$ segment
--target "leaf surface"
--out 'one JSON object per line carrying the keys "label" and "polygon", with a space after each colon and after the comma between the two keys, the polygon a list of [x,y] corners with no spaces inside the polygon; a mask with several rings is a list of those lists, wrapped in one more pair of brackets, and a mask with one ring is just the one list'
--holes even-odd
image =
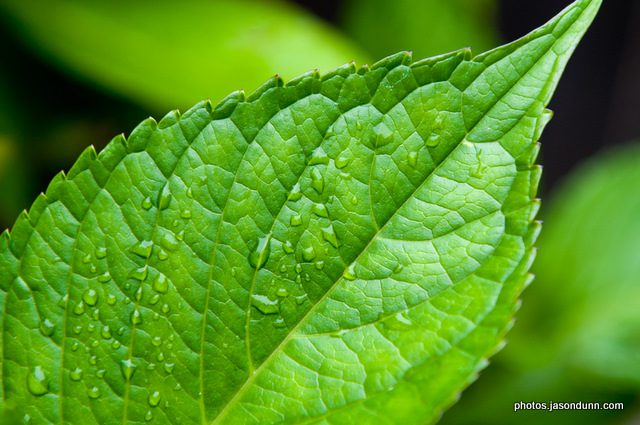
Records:
{"label": "leaf surface", "polygon": [[414,62],[403,52],[366,67],[345,66],[323,76],[310,72],[286,84],[274,77],[247,98],[236,92],[215,107],[201,102],[181,116],[173,111],[157,123],[147,119],[126,139],[117,136],[99,155],[90,147],[68,173],[55,177],[46,193],[0,239],[0,269],[2,296],[2,377],[5,408],[39,423],[210,423],[214,424],[275,423],[423,423],[436,420],[495,350],[507,328],[533,257],[532,245],[538,233],[536,190],[541,168],[536,166],[537,140],[550,115],[544,110],[570,55],[597,11],[600,1],[580,0],[524,39],[473,58],[468,50]]}
{"label": "leaf surface", "polygon": [[186,108],[203,98],[220,99],[233,90],[254,88],[263,82],[265,77],[279,72],[284,78],[291,78],[313,67],[327,71],[349,60],[365,60],[364,54],[344,36],[302,10],[282,2],[266,2],[258,0],[196,0],[177,4],[167,0],[108,1],[60,0],[54,3],[46,0],[35,0],[28,3],[11,0],[0,3],[0,8],[6,15],[7,27],[13,29],[36,51],[51,58],[63,69],[162,113],[177,106]]}

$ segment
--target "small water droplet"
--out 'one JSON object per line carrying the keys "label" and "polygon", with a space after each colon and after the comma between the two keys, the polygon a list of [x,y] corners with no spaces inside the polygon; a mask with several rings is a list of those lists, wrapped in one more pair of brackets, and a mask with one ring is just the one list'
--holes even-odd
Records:
{"label": "small water droplet", "polygon": [[92,260],[92,258],[90,254],[86,254],[88,255],[84,255],[86,256],[82,258],[84,259],[82,260],[84,264],[89,264]]}
{"label": "small water droplet", "polygon": [[108,325],[104,325],[101,330],[101,336],[105,339],[109,339],[112,337],[111,333],[110,328]]}
{"label": "small water droplet", "polygon": [[174,235],[170,233],[165,233],[162,238],[161,237],[160,243],[163,247],[169,251],[173,251],[177,249],[179,245],[178,241]]}
{"label": "small water droplet", "polygon": [[62,308],[66,308],[67,303],[69,299],[69,295],[67,294],[66,294],[60,298],[57,304],[58,306]]}
{"label": "small water droplet", "polygon": [[134,295],[135,300],[139,302],[142,298],[143,294],[143,289],[141,285],[136,291]]}
{"label": "small water droplet", "polygon": [[79,347],[79,344],[76,340],[72,345],[71,349],[72,349],[73,352],[77,351]]}
{"label": "small water droplet", "polygon": [[296,304],[301,305],[307,300],[307,295],[305,294],[304,294],[294,297]]}
{"label": "small water droplet", "polygon": [[161,274],[160,273],[153,283],[153,289],[157,292],[163,294],[165,294],[168,290],[168,281],[165,275]]}
{"label": "small water droplet", "polygon": [[162,344],[162,340],[160,336],[155,336],[152,340],[152,344],[157,347],[161,345]]}
{"label": "small water droplet", "polygon": [[32,370],[27,377],[27,387],[30,393],[36,396],[42,396],[49,392],[49,384],[48,379],[44,371],[41,366],[35,366]]}
{"label": "small water droplet", "polygon": [[311,185],[316,192],[320,194],[322,194],[324,189],[324,177],[323,177],[321,172],[317,168],[313,168],[311,171]]}
{"label": "small water droplet", "polygon": [[172,198],[168,185],[162,189],[162,190],[159,195],[158,200],[158,209],[163,210],[169,207]]}
{"label": "small water droplet", "polygon": [[168,254],[164,249],[160,249],[158,252],[158,258],[160,261],[164,261],[168,259],[169,255]]}
{"label": "small water droplet", "polygon": [[185,233],[183,229],[176,234],[176,237],[178,241],[183,241],[184,239],[184,237]]}
{"label": "small water droplet", "polygon": [[142,315],[139,309],[135,308],[137,309],[134,309],[130,316],[130,320],[133,325],[138,325],[142,323],[143,322]]}
{"label": "small water droplet", "polygon": [[97,268],[96,266],[92,264],[90,268],[90,272],[93,274],[97,273]]}
{"label": "small water droplet", "polygon": [[326,206],[323,204],[314,204],[312,208],[313,213],[318,216],[321,217],[328,218],[329,216]]}
{"label": "small water droplet", "polygon": [[95,329],[95,324],[91,323],[87,326],[88,333],[89,331],[90,333],[94,331]]}
{"label": "small water droplet", "polygon": [[267,296],[255,294],[252,297],[252,305],[258,309],[262,313],[266,315],[271,314],[275,314],[279,312],[279,306],[277,301],[269,299]]}
{"label": "small water droplet", "polygon": [[316,253],[314,247],[312,246],[308,246],[310,247],[303,248],[302,253],[303,260],[308,262],[312,260],[316,257]]}
{"label": "small water droplet", "polygon": [[297,215],[292,215],[290,218],[290,225],[296,227],[301,225],[302,223],[302,218],[301,216],[296,214]]}
{"label": "small water droplet", "polygon": [[93,355],[89,357],[89,363],[92,365],[96,365],[97,363],[97,356]]}
{"label": "small water droplet", "polygon": [[98,301],[99,297],[97,293],[94,289],[87,289],[83,294],[82,298],[83,300],[87,305],[92,307],[96,305]]}
{"label": "small water droplet", "polygon": [[286,324],[283,318],[279,318],[275,320],[273,324],[275,328],[283,328],[287,325]]}
{"label": "small water droplet", "polygon": [[145,414],[145,421],[151,421],[153,418],[153,414],[151,410],[148,410]]}
{"label": "small water droplet", "polygon": [[149,304],[151,305],[155,305],[159,302],[160,298],[160,295],[158,294],[154,294],[149,300]]}
{"label": "small water droplet", "polygon": [[314,265],[317,270],[321,270],[323,269],[325,264],[324,261],[320,260],[314,263]]}
{"label": "small water droplet", "polygon": [[70,371],[70,379],[74,381],[78,381],[82,380],[83,376],[83,370],[80,368],[76,367],[76,368]]}
{"label": "small water droplet", "polygon": [[166,373],[170,374],[173,372],[175,365],[174,363],[165,363],[164,365],[164,369]]}
{"label": "small water droplet", "polygon": [[149,210],[152,206],[152,201],[150,197],[146,197],[142,202],[141,205],[144,210]]}
{"label": "small water droplet", "polygon": [[282,287],[281,287],[277,289],[276,294],[278,296],[283,298],[288,296],[288,292],[286,288]]}
{"label": "small water droplet", "polygon": [[288,197],[288,200],[293,201],[297,201],[302,198],[302,193],[298,182],[293,187]]}
{"label": "small water droplet", "polygon": [[373,141],[374,146],[378,147],[383,146],[393,141],[393,132],[383,121],[377,125],[373,128],[375,140]]}
{"label": "small water droplet", "polygon": [[345,156],[340,156],[335,160],[335,164],[336,168],[341,169],[345,168],[349,163],[350,163],[351,159]]}
{"label": "small water droplet", "polygon": [[331,244],[334,248],[338,248],[339,246],[339,241],[337,236],[333,228],[333,226],[328,226],[330,227],[322,228],[321,230],[323,237],[323,239]]}
{"label": "small water droplet", "polygon": [[416,152],[410,152],[408,156],[408,162],[411,167],[415,167],[417,165],[418,153]]}
{"label": "small water droplet", "polygon": [[190,187],[188,188],[187,189],[186,194],[188,198],[193,198],[193,192],[191,187]]}
{"label": "small water droplet", "polygon": [[48,337],[52,335],[54,333],[55,327],[55,323],[51,322],[47,317],[40,322],[40,330],[43,335]]}
{"label": "small water droplet", "polygon": [[356,195],[353,195],[350,200],[351,204],[353,205],[357,205],[358,203],[358,199]]}
{"label": "small water droplet", "polygon": [[285,253],[290,254],[292,254],[294,251],[294,247],[292,243],[288,240],[286,240],[283,245],[283,249]]}
{"label": "small water droplet", "polygon": [[100,379],[104,378],[106,371],[105,369],[100,369],[96,371],[96,377]]}
{"label": "small water droplet", "polygon": [[117,300],[116,296],[112,294],[108,294],[107,297],[107,304],[111,305],[115,305],[115,304]]}
{"label": "small water droplet", "polygon": [[166,314],[170,312],[171,309],[169,305],[165,303],[164,305],[163,303],[162,309],[161,307],[162,312]]}
{"label": "small water droplet", "polygon": [[111,345],[112,348],[115,349],[116,349],[120,348],[121,344],[118,340],[114,340]]}
{"label": "small water droplet", "polygon": [[110,281],[111,279],[111,277],[109,273],[107,272],[105,272],[100,275],[99,275],[97,279],[99,283],[106,283]]}
{"label": "small water droplet", "polygon": [[74,307],[73,311],[75,315],[80,315],[84,314],[85,310],[84,303],[81,299]]}
{"label": "small water droplet", "polygon": [[145,266],[138,268],[134,270],[130,273],[129,277],[137,280],[142,282],[143,281],[147,278],[148,272],[148,268],[145,264]]}
{"label": "small water droplet", "polygon": [[100,397],[101,393],[100,389],[98,387],[94,386],[87,390],[87,394],[89,398],[94,399],[96,399]]}
{"label": "small water droplet", "polygon": [[271,235],[270,233],[265,236],[259,239],[257,245],[255,249],[249,256],[249,262],[254,269],[259,269],[263,267],[267,261],[270,254],[270,245]]}
{"label": "small water droplet", "polygon": [[187,209],[180,211],[180,217],[184,219],[189,219],[192,217],[192,213],[191,210]]}
{"label": "small water droplet", "polygon": [[144,240],[142,241],[141,241],[132,248],[131,251],[135,254],[143,258],[147,259],[150,255],[154,244],[153,241],[148,240]]}
{"label": "small water droplet", "polygon": [[363,129],[363,125],[361,121],[360,120],[356,120],[356,124],[355,122],[356,128],[357,130],[361,130]]}
{"label": "small water droplet", "polygon": [[435,147],[439,145],[440,141],[440,135],[437,133],[432,133],[427,140],[425,144],[429,147]]}
{"label": "small water droplet", "polygon": [[126,327],[125,326],[121,326],[117,331],[118,335],[120,335],[120,336],[124,335],[125,331],[126,331]]}
{"label": "small water droplet", "polygon": [[403,270],[404,266],[402,264],[398,263],[394,269],[394,272],[397,273],[401,272]]}
{"label": "small water droplet", "polygon": [[282,264],[279,269],[280,273],[282,274],[286,273],[287,269],[287,265],[286,264]]}
{"label": "small water droplet", "polygon": [[352,281],[356,279],[355,266],[352,262],[345,270],[343,275],[345,279],[350,280]]}
{"label": "small water droplet", "polygon": [[125,359],[120,362],[120,367],[123,378],[127,381],[130,381],[135,373],[136,369],[137,369],[137,365],[135,365],[131,359]]}
{"label": "small water droplet", "polygon": [[311,166],[321,164],[328,164],[329,160],[329,159],[326,153],[322,147],[317,147],[312,154],[308,165]]}
{"label": "small water droplet", "polygon": [[156,360],[160,362],[161,362],[165,360],[165,356],[163,352],[159,352],[156,357]]}

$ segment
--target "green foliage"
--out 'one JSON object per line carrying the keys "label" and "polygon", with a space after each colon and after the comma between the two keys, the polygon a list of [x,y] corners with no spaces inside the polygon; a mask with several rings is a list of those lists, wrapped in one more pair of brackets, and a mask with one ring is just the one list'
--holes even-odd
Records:
{"label": "green foliage", "polygon": [[425,57],[444,51],[457,49],[468,46],[480,52],[495,45],[498,38],[494,21],[495,0],[398,0],[394,1],[376,0],[352,0],[345,3],[344,18],[344,30],[376,57],[381,57],[399,50],[411,50],[416,57]]}
{"label": "green foliage", "polygon": [[518,423],[579,424],[612,424],[615,416],[625,415],[623,411],[550,413],[546,412],[519,412],[516,417],[502,406],[519,400],[592,401],[608,402],[623,401],[640,390],[640,368],[638,361],[640,334],[640,312],[636,301],[640,298],[640,264],[637,260],[637,248],[640,244],[640,225],[637,218],[640,207],[640,194],[637,184],[640,179],[640,145],[631,145],[601,155],[576,171],[554,196],[544,216],[545,228],[539,242],[539,257],[535,262],[536,284],[525,292],[523,307],[506,349],[497,358],[496,368],[470,392],[471,399],[466,399],[445,417],[445,424],[467,424],[472,416],[474,423],[511,424],[517,418]]}
{"label": "green foliage", "polygon": [[279,72],[283,77],[290,78],[309,69],[310,64],[326,71],[351,59],[364,60],[363,55],[347,40],[328,27],[300,10],[279,2],[268,3],[254,0],[200,0],[184,2],[179,5],[170,1],[133,1],[35,0],[28,2],[9,0],[0,2],[0,6],[11,20],[7,20],[30,44],[73,72],[94,81],[130,99],[141,102],[154,110],[164,111],[177,105],[188,107],[204,97],[220,99],[231,90],[258,86],[268,76]]}
{"label": "green foliage", "polygon": [[90,147],[66,175],[61,173],[0,241],[0,284],[3,408],[14,417],[27,417],[37,423],[225,423],[422,423],[435,421],[500,344],[526,281],[538,230],[536,191],[541,169],[534,164],[538,149],[536,142],[550,115],[545,108],[572,52],[597,11],[600,1],[579,0],[549,23],[517,42],[472,58],[468,49],[415,62],[403,52],[360,70],[349,64],[325,75],[310,72],[286,84],[274,77],[246,98],[238,91],[214,107],[202,102],[182,115],[174,111],[158,122],[146,119],[126,139],[117,136],[99,155]]}

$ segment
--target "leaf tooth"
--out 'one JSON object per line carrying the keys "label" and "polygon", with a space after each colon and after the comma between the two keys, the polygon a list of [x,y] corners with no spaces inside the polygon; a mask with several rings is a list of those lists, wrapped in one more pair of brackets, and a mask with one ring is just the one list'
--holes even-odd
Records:
{"label": "leaf tooth", "polygon": [[356,71],[356,66],[354,62],[351,62],[340,66],[328,72],[321,76],[321,81],[325,81],[335,77],[340,77],[345,78],[355,73]]}
{"label": "leaf tooth", "polygon": [[72,166],[67,175],[68,179],[73,179],[74,177],[87,170],[90,169],[92,163],[96,160],[98,156],[94,147],[90,145],[82,152],[76,161]]}
{"label": "leaf tooth", "polygon": [[181,113],[178,109],[174,109],[166,114],[158,123],[158,129],[165,129],[175,124],[177,124],[181,117]]}
{"label": "leaf tooth", "polygon": [[218,119],[224,119],[229,117],[240,103],[246,102],[246,96],[244,90],[237,90],[224,97],[210,112],[211,118],[215,120]]}
{"label": "leaf tooth", "polygon": [[316,69],[304,73],[292,79],[285,84],[285,87],[293,87],[299,84],[309,80],[317,80],[319,77],[319,73],[317,69]]}
{"label": "leaf tooth", "polygon": [[151,134],[157,129],[157,122],[153,117],[149,117],[136,126],[128,137],[127,149],[131,153],[140,152],[146,149],[148,143],[151,138]]}
{"label": "leaf tooth", "polygon": [[188,109],[183,113],[180,113],[178,110],[178,115],[177,119],[180,120],[186,119],[192,116],[193,115],[200,113],[204,110],[208,112],[210,111],[207,108],[207,100],[201,100],[194,105]]}
{"label": "leaf tooth", "polygon": [[378,61],[371,65],[370,69],[373,70],[380,68],[385,68],[389,70],[402,65],[406,65],[410,64],[412,60],[412,56],[411,52],[407,51],[402,51],[386,57]]}
{"label": "leaf tooth", "polygon": [[283,81],[279,74],[276,74],[252,92],[246,99],[247,102],[252,102],[257,100],[264,94],[268,91],[275,88],[283,86]]}

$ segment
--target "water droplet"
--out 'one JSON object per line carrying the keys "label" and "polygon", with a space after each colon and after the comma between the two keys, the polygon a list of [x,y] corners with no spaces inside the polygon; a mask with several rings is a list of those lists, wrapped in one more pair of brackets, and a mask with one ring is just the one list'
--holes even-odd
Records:
{"label": "water droplet", "polygon": [[97,292],[93,289],[87,289],[83,294],[82,298],[84,302],[85,303],[89,306],[94,306],[97,304],[99,296],[98,296]]}
{"label": "water droplet", "polygon": [[280,273],[282,274],[286,273],[287,269],[287,265],[286,264],[282,264],[279,269]]}
{"label": "water droplet", "polygon": [[296,273],[301,273],[302,271],[302,265],[298,263],[298,264],[295,265],[295,269]]}
{"label": "water droplet", "polygon": [[141,205],[144,210],[149,210],[152,206],[152,202],[150,197],[146,197],[142,202]]}
{"label": "water droplet", "polygon": [[161,345],[162,344],[162,340],[160,336],[155,336],[152,340],[152,344],[157,347]]}
{"label": "water droplet", "polygon": [[85,310],[84,303],[82,300],[75,305],[73,311],[76,315],[80,315],[84,314]]}
{"label": "water droplet", "polygon": [[355,122],[356,128],[357,130],[361,130],[363,129],[363,125],[361,121],[360,120],[356,120],[356,124]]}
{"label": "water droplet", "polygon": [[176,234],[176,237],[178,241],[183,241],[185,233],[183,229]]}
{"label": "water droplet", "polygon": [[322,147],[317,147],[312,154],[308,165],[311,166],[321,164],[328,164],[329,160],[329,159],[326,153]]}
{"label": "water droplet", "polygon": [[142,315],[139,309],[134,309],[130,316],[130,320],[133,325],[138,325],[142,323]]}
{"label": "water droplet", "polygon": [[93,274],[97,273],[97,268],[96,266],[92,264],[90,268],[90,272]]}
{"label": "water droplet", "polygon": [[107,304],[112,305],[114,305],[115,304],[117,300],[115,295],[111,294],[108,294],[107,297]]}
{"label": "water droplet", "polygon": [[294,297],[296,304],[301,305],[307,300],[307,295],[305,294],[302,295]]}
{"label": "water droplet", "polygon": [[143,281],[147,278],[148,272],[148,268],[146,265],[144,266],[134,270],[130,273],[129,277],[137,280],[142,282]]}
{"label": "water droplet", "polygon": [[118,340],[114,340],[111,345],[113,349],[117,349],[120,348],[121,344]]}
{"label": "water droplet", "polygon": [[284,252],[288,254],[292,254],[294,251],[294,247],[292,243],[288,240],[284,242],[283,247]]}
{"label": "water droplet", "polygon": [[40,322],[40,330],[43,335],[48,337],[52,335],[54,333],[55,327],[55,323],[51,322],[47,317]]}
{"label": "water droplet", "polygon": [[90,323],[87,327],[88,332],[92,333],[95,329],[95,325],[92,323]]}
{"label": "water droplet", "polygon": [[[131,303],[131,300],[129,298],[125,298],[122,300],[123,304],[127,305]],[[127,289],[129,289],[128,287]]]}
{"label": "water droplet", "polygon": [[410,152],[408,156],[408,162],[411,167],[415,167],[417,165],[418,153],[416,152]]}
{"label": "water droplet", "polygon": [[333,228],[333,226],[328,226],[330,227],[323,228],[321,229],[322,235],[324,240],[330,243],[334,248],[338,248],[339,246],[339,241],[337,236]]}
{"label": "water droplet", "polygon": [[161,238],[160,243],[163,247],[169,251],[173,251],[177,249],[179,245],[178,241],[174,235],[170,233],[167,233]]}
{"label": "water droplet", "polygon": [[315,250],[313,246],[305,247],[302,251],[302,256],[304,260],[308,262],[309,261],[313,260],[316,256],[316,254]]}
{"label": "water droplet", "polygon": [[143,290],[141,285],[136,291],[134,295],[135,300],[139,302],[142,298],[143,294]]}
{"label": "water droplet", "polygon": [[137,369],[137,365],[135,365],[131,359],[125,359],[120,362],[120,367],[123,378],[127,381],[130,381],[135,373],[136,369]]}
{"label": "water droplet", "polygon": [[35,396],[42,396],[49,392],[49,384],[48,379],[44,371],[41,366],[37,366],[27,375],[27,387],[29,391]]}
{"label": "water droplet", "polygon": [[70,295],[66,294],[60,298],[57,304],[58,306],[62,308],[66,308],[67,303]]}
{"label": "water droplet", "polygon": [[162,274],[161,273],[153,283],[153,289],[157,292],[163,294],[167,292],[168,288],[168,281],[165,275]]}
{"label": "water droplet", "polygon": [[164,261],[168,259],[169,255],[168,254],[164,249],[160,249],[158,252],[158,258],[160,261]]}
{"label": "water droplet", "polygon": [[191,210],[187,209],[183,210],[182,210],[180,214],[180,217],[184,219],[189,219],[192,217],[192,213]]}
{"label": "water droplet", "polygon": [[111,333],[110,328],[108,325],[104,325],[101,330],[101,336],[105,339],[109,339],[112,337]]}
{"label": "water droplet", "polygon": [[312,208],[313,213],[318,216],[321,217],[328,218],[329,216],[326,206],[323,204],[314,204]]}
{"label": "water droplet", "polygon": [[161,307],[162,312],[166,314],[170,312],[171,309],[169,305],[167,304],[163,304],[162,309]]}
{"label": "water droplet", "polygon": [[277,289],[276,295],[283,298],[288,296],[288,292],[286,288],[282,287]]}
{"label": "water droplet", "polygon": [[290,218],[290,225],[296,227],[301,225],[302,223],[302,217],[299,215],[292,215]]}
{"label": "water droplet", "polygon": [[345,168],[349,163],[350,163],[351,159],[345,156],[340,156],[335,160],[335,164],[336,168],[341,169]]}
{"label": "water droplet", "polygon": [[302,193],[300,187],[298,183],[296,183],[291,190],[290,195],[289,193],[288,199],[292,201],[297,201],[302,198]]}
{"label": "water droplet", "polygon": [[80,368],[77,367],[71,371],[70,372],[70,379],[74,381],[78,381],[82,380],[83,376],[83,370]]}
{"label": "water droplet", "polygon": [[351,204],[353,205],[357,205],[358,203],[358,199],[356,195],[353,195],[350,200]]}
{"label": "water droplet", "polygon": [[164,353],[160,352],[159,352],[156,357],[156,360],[160,362],[164,361],[165,360],[165,356]]}
{"label": "water droplet", "polygon": [[96,377],[100,379],[104,378],[106,371],[105,369],[101,369],[96,371]]}
{"label": "water droplet", "polygon": [[94,386],[87,390],[87,394],[89,398],[94,399],[96,399],[100,397],[101,393],[100,389],[98,387]]}
{"label": "water droplet", "polygon": [[432,133],[427,140],[425,144],[429,147],[435,147],[439,145],[440,141],[440,135],[437,133]]}
{"label": "water droplet", "polygon": [[143,258],[147,259],[150,255],[154,244],[153,241],[146,240],[142,240],[144,241],[141,241],[132,248],[131,251],[135,254]]}
{"label": "water droplet", "polygon": [[96,365],[97,363],[97,356],[93,355],[89,357],[89,363],[92,365]]}
{"label": "water droplet", "polygon": [[155,305],[159,302],[160,298],[159,294],[154,294],[149,300],[149,304],[151,305]]}
{"label": "water droplet", "polygon": [[101,283],[106,283],[110,281],[111,279],[111,277],[109,273],[108,272],[104,272],[104,273],[98,276],[97,280]]}
{"label": "water droplet", "polygon": [[171,374],[173,371],[175,367],[175,364],[173,363],[165,363],[164,365],[164,369],[166,373]]}
{"label": "water droplet", "polygon": [[311,185],[317,193],[322,194],[324,189],[324,178],[321,173],[317,168],[313,168],[311,171]]}
{"label": "water droplet", "polygon": [[270,245],[271,235],[270,233],[265,236],[259,239],[256,249],[249,255],[249,262],[254,269],[259,269],[263,267],[267,261],[270,254]]}
{"label": "water droplet", "polygon": [[193,192],[191,187],[190,187],[188,188],[187,189],[186,194],[188,198],[193,198]]}
{"label": "water droplet", "polygon": [[146,369],[149,370],[155,370],[156,364],[154,363],[150,363],[148,364]]}
{"label": "water droplet", "polygon": [[279,318],[275,320],[273,324],[275,328],[283,328],[287,325],[286,324],[283,318]]}
{"label": "water droplet", "polygon": [[345,270],[343,275],[345,279],[350,280],[352,281],[356,279],[355,266],[352,262]]}
{"label": "water droplet", "polygon": [[252,305],[258,309],[262,313],[266,315],[271,314],[275,314],[279,312],[279,306],[277,301],[269,299],[267,296],[255,294],[252,297]]}
{"label": "water droplet", "polygon": [[79,347],[79,343],[76,341],[72,344],[72,348],[71,346],[73,352],[77,351]]}
{"label": "water droplet", "polygon": [[104,259],[107,255],[107,251],[106,247],[96,247],[95,251],[95,255],[97,259]]}
{"label": "water droplet", "polygon": [[31,422],[31,416],[29,414],[25,414],[22,419],[22,422],[25,424],[30,424]]}
{"label": "water droplet", "polygon": [[324,261],[320,260],[321,261],[316,261],[314,264],[316,269],[318,270],[322,270],[323,269],[325,264]]}
{"label": "water droplet", "polygon": [[89,264],[92,260],[92,258],[90,254],[87,254],[84,258],[83,256],[83,260],[82,260],[84,264]]}
{"label": "water droplet", "polygon": [[148,410],[145,414],[145,421],[151,421],[153,418],[153,414],[151,410]]}
{"label": "water droplet", "polygon": [[167,209],[170,204],[171,200],[171,194],[168,186],[165,186],[160,193],[158,199],[158,208],[161,210]]}
{"label": "water droplet", "polygon": [[374,135],[375,137],[374,146],[378,147],[383,146],[393,141],[393,132],[383,121],[374,127]]}
{"label": "water droplet", "polygon": [[126,327],[125,326],[121,326],[117,331],[118,335],[120,335],[120,336],[124,335],[125,331],[126,331]]}
{"label": "water droplet", "polygon": [[397,273],[401,272],[403,270],[404,266],[402,264],[398,263],[394,269],[394,272]]}

